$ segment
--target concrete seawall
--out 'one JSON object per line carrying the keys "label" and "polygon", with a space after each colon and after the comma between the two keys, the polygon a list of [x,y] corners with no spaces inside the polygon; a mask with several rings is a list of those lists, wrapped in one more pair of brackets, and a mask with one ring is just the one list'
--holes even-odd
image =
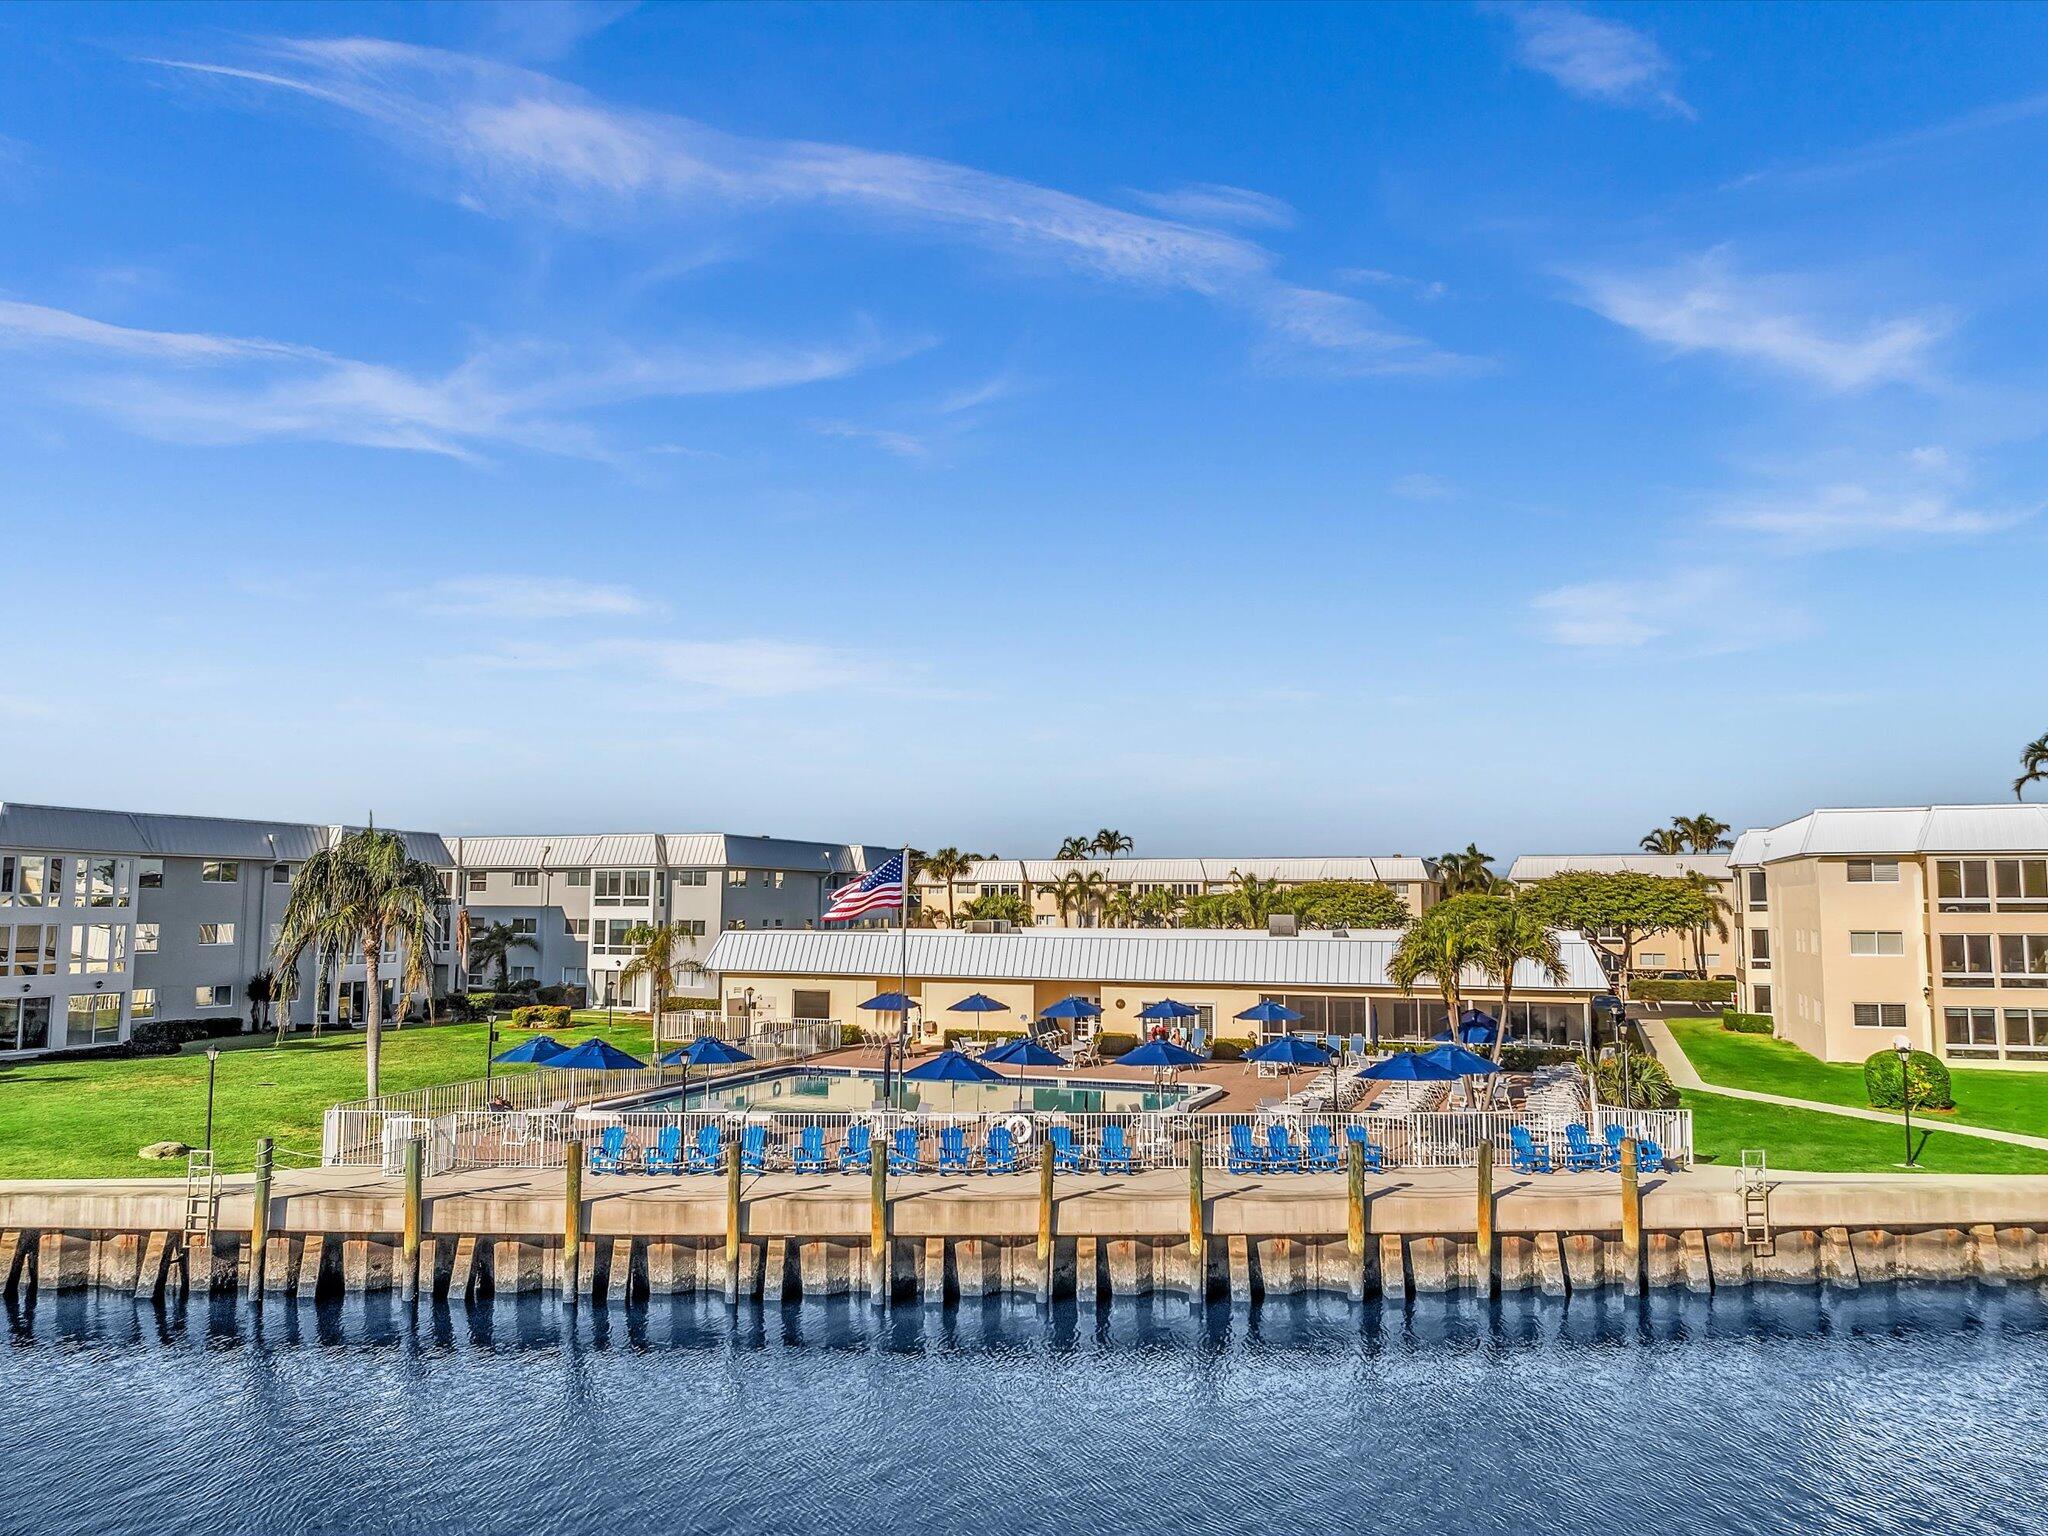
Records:
{"label": "concrete seawall", "polygon": [[1397,1300],[1415,1293],[1675,1287],[1701,1292],[1760,1283],[1849,1286],[1908,1280],[2039,1281],[2048,1276],[2048,1179],[1774,1175],[1767,1200],[1768,1236],[1760,1238],[1732,1172],[1711,1169],[1642,1179],[1639,1224],[1625,1219],[1622,1184],[1613,1174],[1502,1178],[1485,1222],[1471,1171],[1375,1177],[1356,1201],[1342,1176],[1209,1177],[1195,1226],[1185,1174],[1061,1178],[1047,1206],[1035,1175],[967,1179],[918,1174],[889,1181],[880,1246],[867,1177],[755,1175],[734,1187],[725,1179],[585,1178],[572,1231],[562,1173],[472,1172],[426,1182],[410,1249],[404,1183],[351,1169],[281,1176],[271,1192],[262,1252],[252,1242],[254,1194],[247,1181],[224,1183],[211,1233],[187,1242],[183,1181],[0,1182],[0,1282],[16,1301],[50,1291],[101,1287],[141,1297],[238,1290],[255,1300],[389,1289],[480,1301],[498,1293],[553,1292],[603,1305],[696,1290],[777,1302],[844,1293],[931,1304],[1008,1292],[1093,1306],[1111,1297],[1167,1293],[1239,1300],[1316,1290]]}

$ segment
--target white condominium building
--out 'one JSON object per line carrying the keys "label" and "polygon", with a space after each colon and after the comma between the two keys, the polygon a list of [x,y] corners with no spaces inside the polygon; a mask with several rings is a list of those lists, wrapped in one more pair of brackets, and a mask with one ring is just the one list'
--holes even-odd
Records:
{"label": "white condominium building", "polygon": [[1326,879],[1387,883],[1416,915],[1438,900],[1442,887],[1434,864],[1420,857],[1379,856],[1208,858],[1145,858],[1122,856],[1079,859],[989,859],[975,862],[948,886],[921,872],[917,890],[926,911],[944,917],[982,896],[1001,895],[1027,898],[1036,925],[1097,926],[1101,917],[1099,900],[1061,910],[1057,888],[1072,873],[1101,876],[1100,898],[1120,891],[1137,897],[1161,889],[1183,898],[1235,890],[1241,875],[1276,881],[1286,887]]}

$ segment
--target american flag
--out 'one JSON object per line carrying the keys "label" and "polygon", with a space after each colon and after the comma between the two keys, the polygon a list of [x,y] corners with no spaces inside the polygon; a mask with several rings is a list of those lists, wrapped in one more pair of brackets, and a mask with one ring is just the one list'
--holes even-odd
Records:
{"label": "american flag", "polygon": [[822,917],[827,922],[852,920],[879,908],[901,906],[904,900],[904,858],[899,854],[890,858],[860,881],[838,890]]}

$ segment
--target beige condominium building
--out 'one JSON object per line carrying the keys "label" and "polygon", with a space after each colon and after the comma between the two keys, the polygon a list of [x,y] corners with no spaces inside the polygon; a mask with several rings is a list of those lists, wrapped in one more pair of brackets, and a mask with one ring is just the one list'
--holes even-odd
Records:
{"label": "beige condominium building", "polygon": [[1055,891],[1068,873],[1100,874],[1102,896],[1121,891],[1135,896],[1162,889],[1184,898],[1233,890],[1241,875],[1276,881],[1285,886],[1328,880],[1379,882],[1390,886],[1416,915],[1438,900],[1441,889],[1436,867],[1422,857],[1372,856],[1221,858],[1156,858],[1118,857],[1029,860],[997,859],[978,861],[953,881],[950,899],[945,883],[921,874],[917,887],[926,911],[943,918],[981,896],[1002,895],[1028,897],[1035,922],[1041,926],[1096,926],[1100,912],[1094,908],[1061,911]]}
{"label": "beige condominium building", "polygon": [[1724,921],[1730,931],[1725,939],[1711,927],[1698,936],[1689,930],[1653,930],[1637,938],[1633,958],[1636,975],[1694,975],[1697,963],[1709,977],[1734,978],[1738,966],[1735,942],[1735,879],[1728,854],[1715,853],[1670,855],[1634,852],[1617,854],[1523,855],[1512,863],[1507,878],[1519,887],[1566,872],[1635,873],[1667,878],[1703,875],[1728,906]]}
{"label": "beige condominium building", "polygon": [[[1302,1014],[1293,1031],[1402,1041],[1428,1038],[1447,1025],[1435,987],[1407,994],[1389,980],[1386,968],[1399,935],[1396,931],[1310,932],[1284,936],[1254,931],[1138,930],[1033,928],[1006,932],[912,929],[906,939],[913,1033],[929,1040],[952,1028],[990,1032],[1018,1031],[1061,998],[1083,996],[1103,1009],[1098,1029],[1128,1034],[1143,1032],[1137,1015],[1147,1004],[1172,999],[1198,1009],[1190,1024],[1216,1036],[1253,1038],[1279,1029],[1239,1021],[1235,1015],[1267,998]],[[853,1022],[876,1018],[859,1005],[881,992],[904,989],[905,936],[893,931],[744,930],[721,933],[706,963],[718,975],[726,1014],[750,1027],[812,1018]],[[1577,934],[1559,933],[1566,980],[1560,987],[1528,965],[1517,969],[1508,1038],[1562,1044],[1586,1041],[1592,998],[1606,990],[1605,974],[1590,945]],[[1494,1010],[1497,989],[1475,971],[1465,978],[1471,1000]],[[956,1011],[953,1005],[979,992],[1004,1005],[1001,1012]]]}
{"label": "beige condominium building", "polygon": [[1738,880],[1739,989],[1743,1007],[1773,1017],[1777,1034],[1826,1060],[1859,1061],[1903,1035],[1917,1047],[1963,1064],[2048,1066],[2048,806],[2008,804],[1817,810],[1775,828],[1743,832],[1730,859]]}

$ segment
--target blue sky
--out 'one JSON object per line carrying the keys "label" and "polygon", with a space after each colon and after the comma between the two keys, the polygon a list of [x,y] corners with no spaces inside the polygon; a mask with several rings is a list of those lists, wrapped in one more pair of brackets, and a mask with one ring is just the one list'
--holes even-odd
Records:
{"label": "blue sky", "polygon": [[142,808],[379,820],[458,831],[710,827],[1043,853],[1065,832],[1115,824],[1153,853],[1543,851],[1622,847],[1677,812],[1767,823],[1820,804],[1999,798],[2022,742],[2042,731],[2044,208],[2032,192],[2048,141],[2047,11],[2019,7],[729,8],[78,6],[0,11],[0,497],[11,613],[0,692],[6,797]]}

